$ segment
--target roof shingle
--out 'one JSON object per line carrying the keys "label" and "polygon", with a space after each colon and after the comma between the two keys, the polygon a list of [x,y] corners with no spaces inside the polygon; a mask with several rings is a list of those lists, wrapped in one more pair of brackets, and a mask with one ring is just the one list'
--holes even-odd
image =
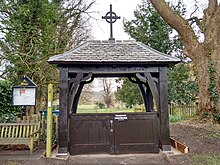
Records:
{"label": "roof shingle", "polygon": [[149,47],[141,43],[131,40],[124,40],[126,41],[119,40],[115,42],[110,42],[107,40],[90,40],[62,54],[56,55],[51,57],[48,61],[49,63],[58,64],[63,63],[61,64],[68,63],[77,63],[75,62],[84,63],[94,63],[92,62],[99,63],[107,62],[116,63],[118,62],[123,63],[128,63],[126,62],[133,63],[154,63],[152,62],[159,63],[175,63],[180,62],[180,59],[160,52]]}

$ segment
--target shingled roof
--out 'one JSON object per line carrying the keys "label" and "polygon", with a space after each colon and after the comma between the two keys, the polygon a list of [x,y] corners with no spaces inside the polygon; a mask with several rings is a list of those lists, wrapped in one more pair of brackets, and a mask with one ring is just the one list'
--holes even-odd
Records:
{"label": "shingled roof", "polygon": [[107,40],[90,40],[62,54],[56,55],[49,58],[48,62],[52,64],[72,64],[103,63],[138,63],[151,64],[155,63],[164,64],[171,64],[180,62],[180,59],[160,52],[149,47],[141,43],[131,40],[121,41],[123,40],[117,40],[114,42]]}

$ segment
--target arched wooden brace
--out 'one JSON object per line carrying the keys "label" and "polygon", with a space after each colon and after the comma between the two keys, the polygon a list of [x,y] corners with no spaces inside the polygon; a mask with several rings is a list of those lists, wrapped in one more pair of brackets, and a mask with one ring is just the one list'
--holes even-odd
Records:
{"label": "arched wooden brace", "polygon": [[149,104],[145,88],[144,89],[143,83],[146,87],[146,83],[141,81],[136,77],[134,78],[137,80],[134,80],[130,77],[128,77],[131,82],[137,84],[138,84],[140,90],[142,95],[143,100],[144,100],[145,109],[148,113],[150,111],[149,106]]}
{"label": "arched wooden brace", "polygon": [[73,107],[73,104],[75,96],[77,92],[77,90],[82,79],[84,75],[84,73],[77,73],[75,78],[70,79],[69,82],[70,89],[69,94],[69,103],[70,105],[68,113],[69,114]]}
{"label": "arched wooden brace", "polygon": [[138,78],[142,81],[148,83],[148,85],[150,89],[151,93],[152,93],[156,103],[156,107],[158,111],[159,109],[159,94],[156,83],[155,82],[153,78],[150,73],[146,72],[145,72],[143,77],[140,73],[136,73],[137,78]]}
{"label": "arched wooden brace", "polygon": [[81,81],[77,90],[77,92],[74,98],[72,110],[72,113],[76,113],[78,105],[78,102],[83,88],[85,84],[91,83],[94,79],[94,76],[93,78],[91,73],[86,76],[87,77],[82,78],[82,81]]}

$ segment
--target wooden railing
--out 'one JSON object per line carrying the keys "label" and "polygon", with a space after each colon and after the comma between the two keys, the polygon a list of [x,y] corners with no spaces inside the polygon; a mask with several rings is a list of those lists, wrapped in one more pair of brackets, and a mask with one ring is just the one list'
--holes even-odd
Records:
{"label": "wooden railing", "polygon": [[198,105],[193,103],[189,104],[185,104],[187,105],[179,104],[171,104],[168,106],[169,114],[169,115],[174,116],[180,116],[184,118],[188,118],[193,117],[195,116],[198,110]]}

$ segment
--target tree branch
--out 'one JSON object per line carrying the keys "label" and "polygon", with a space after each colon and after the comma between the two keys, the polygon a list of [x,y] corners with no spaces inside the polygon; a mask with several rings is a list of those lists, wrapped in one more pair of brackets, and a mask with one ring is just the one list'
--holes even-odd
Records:
{"label": "tree branch", "polygon": [[218,4],[217,0],[209,0],[209,3],[207,8],[203,10],[204,16],[202,22],[202,30],[205,36],[208,36],[206,35],[210,32],[208,31],[212,29],[208,28],[211,26],[209,25],[213,23],[213,16],[214,16],[217,9],[218,8]]}
{"label": "tree branch", "polygon": [[178,32],[182,40],[185,47],[186,48],[190,49],[193,44],[193,47],[197,47],[199,44],[197,37],[195,34],[195,33],[192,28],[186,20],[182,18],[179,14],[175,12],[168,6],[164,0],[150,0],[153,5],[158,12],[168,24]]}

